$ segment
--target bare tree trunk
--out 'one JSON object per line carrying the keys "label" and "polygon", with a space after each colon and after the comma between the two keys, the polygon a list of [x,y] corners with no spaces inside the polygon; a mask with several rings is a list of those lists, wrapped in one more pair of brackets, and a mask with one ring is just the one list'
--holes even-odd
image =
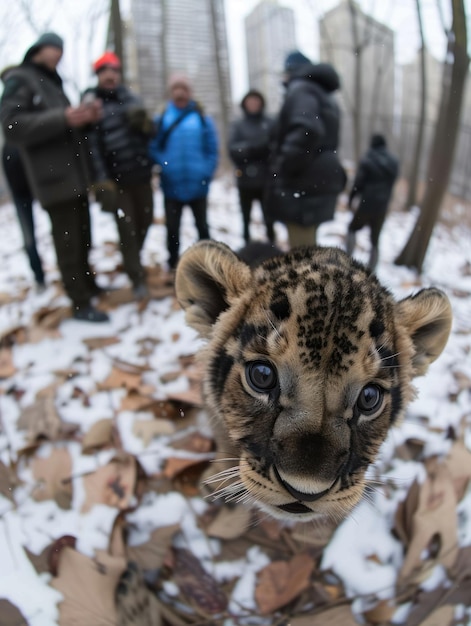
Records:
{"label": "bare tree trunk", "polygon": [[110,17],[113,35],[114,51],[121,61],[123,77],[125,75],[125,63],[123,41],[123,32],[119,0],[111,0]]}
{"label": "bare tree trunk", "polygon": [[361,122],[362,100],[362,56],[363,46],[359,40],[358,28],[356,10],[354,0],[349,0],[348,4],[350,12],[353,44],[353,53],[355,58],[354,65],[354,71],[355,75],[354,84],[354,103],[352,109],[353,141],[354,143],[354,156],[357,163],[359,162],[361,154]]}
{"label": "bare tree trunk", "polygon": [[227,144],[228,130],[229,123],[224,78],[221,63],[221,55],[219,39],[218,18],[213,0],[207,0],[209,1],[213,39],[218,81],[218,85],[219,103],[221,115],[220,138],[220,150],[221,164],[225,170],[229,165],[229,161],[226,148]]}
{"label": "bare tree trunk", "polygon": [[419,121],[413,158],[408,184],[408,195],[403,209],[409,209],[417,203],[417,188],[424,135],[426,107],[427,90],[426,73],[426,51],[421,10],[420,0],[416,0],[417,17],[418,21],[421,42],[420,59],[421,72]]}
{"label": "bare tree trunk", "polygon": [[465,85],[468,72],[469,60],[467,49],[467,40],[466,17],[463,0],[451,0],[452,8],[452,27],[448,33],[448,42],[439,115],[428,165],[427,184],[418,219],[406,245],[395,261],[396,265],[404,265],[415,269],[421,274],[424,259],[449,181],[458,131]]}

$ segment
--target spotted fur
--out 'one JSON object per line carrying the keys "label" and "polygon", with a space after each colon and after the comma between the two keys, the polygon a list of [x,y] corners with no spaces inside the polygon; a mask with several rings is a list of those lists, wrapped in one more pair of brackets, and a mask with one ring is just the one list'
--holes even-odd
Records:
{"label": "spotted fur", "polygon": [[365,475],[393,423],[397,423],[414,394],[413,377],[422,375],[443,350],[450,331],[452,316],[449,301],[442,292],[431,287],[397,303],[372,273],[337,248],[302,248],[267,260],[253,270],[224,244],[207,241],[195,245],[182,256],[176,274],[176,294],[189,323],[208,341],[200,354],[206,366],[203,388],[205,402],[214,425],[221,463],[213,480],[217,494],[229,501],[248,501],[277,517],[309,520],[324,514],[341,520],[358,502],[365,488]]}

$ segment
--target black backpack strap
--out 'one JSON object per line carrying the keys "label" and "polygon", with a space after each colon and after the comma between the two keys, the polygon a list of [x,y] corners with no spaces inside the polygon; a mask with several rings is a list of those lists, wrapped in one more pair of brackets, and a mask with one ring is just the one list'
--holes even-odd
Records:
{"label": "black backpack strap", "polygon": [[[165,129],[161,136],[158,140],[158,146],[160,150],[164,150],[166,146],[169,137],[173,130],[182,122],[184,118],[194,111],[190,109],[185,111],[169,125],[169,127]],[[158,123],[158,124],[156,133],[157,137],[160,132],[162,126],[164,113],[163,113]]]}

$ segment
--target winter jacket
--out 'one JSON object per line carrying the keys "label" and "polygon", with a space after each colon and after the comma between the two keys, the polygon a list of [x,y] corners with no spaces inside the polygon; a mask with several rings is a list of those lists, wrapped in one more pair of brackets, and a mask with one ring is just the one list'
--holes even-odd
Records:
{"label": "winter jacket", "polygon": [[[201,113],[195,102],[191,101],[185,109],[179,109],[170,101],[161,117],[157,116],[154,121],[158,130],[156,136],[150,141],[150,153],[154,162],[161,167],[161,185],[163,193],[166,198],[178,200],[184,202],[204,197],[208,194],[210,183],[216,169],[218,160],[218,140],[215,126],[211,118]],[[168,133],[170,126],[183,115],[182,120]]]}
{"label": "winter jacket", "polygon": [[34,195],[44,207],[71,200],[87,193],[88,182],[86,137],[82,130],[69,128],[66,123],[65,109],[71,104],[63,91],[61,78],[56,72],[27,60],[10,72],[6,81],[0,107],[0,117],[5,140],[18,145],[21,155]]}
{"label": "winter jacket", "polygon": [[248,189],[260,189],[265,187],[269,174],[269,166],[268,161],[270,152],[269,148],[271,129],[273,124],[272,120],[262,112],[255,114],[251,114],[245,111],[242,104],[243,118],[232,123],[228,145],[229,154],[236,168],[237,184],[239,188]]}
{"label": "winter jacket", "polygon": [[151,161],[148,150],[149,137],[151,128],[136,128],[133,123],[133,114],[138,111],[142,112],[144,121],[145,117],[142,101],[123,85],[119,85],[116,90],[107,90],[97,87],[89,89],[83,94],[85,99],[88,94],[101,99],[103,103],[103,116],[97,125],[90,129],[89,138],[91,161],[94,182],[112,179],[121,186],[129,185],[149,181],[151,177]]}
{"label": "winter jacket", "polygon": [[360,162],[350,194],[349,199],[349,205],[351,206],[355,197],[360,195],[361,199],[357,210],[366,215],[384,213],[386,213],[391,195],[393,186],[399,172],[399,164],[397,158],[390,153],[384,146],[379,147],[371,147],[367,152]]}
{"label": "winter jacket", "polygon": [[272,175],[267,210],[272,219],[308,226],[333,219],[337,196],[345,187],[346,175],[337,155],[340,127],[340,111],[332,94],[340,87],[339,78],[333,67],[327,64],[307,64],[292,74],[286,86],[285,98],[276,123],[273,152],[271,157]]}

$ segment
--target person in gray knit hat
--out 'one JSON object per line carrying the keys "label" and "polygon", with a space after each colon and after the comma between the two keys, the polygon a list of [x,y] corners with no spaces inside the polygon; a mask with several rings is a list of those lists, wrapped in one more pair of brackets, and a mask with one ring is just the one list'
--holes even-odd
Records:
{"label": "person in gray knit hat", "polygon": [[6,141],[17,145],[34,195],[49,214],[57,261],[66,293],[72,301],[74,319],[93,322],[108,321],[108,316],[92,304],[92,298],[100,292],[89,263],[88,256],[91,245],[91,233],[88,194],[88,168],[87,139],[84,131],[87,126],[98,121],[101,115],[101,105],[99,101],[74,107],[70,103],[62,87],[62,81],[56,69],[63,53],[63,40],[58,34],[47,32],[42,35],[26,52],[22,63],[7,75],[0,107],[0,119]]}

